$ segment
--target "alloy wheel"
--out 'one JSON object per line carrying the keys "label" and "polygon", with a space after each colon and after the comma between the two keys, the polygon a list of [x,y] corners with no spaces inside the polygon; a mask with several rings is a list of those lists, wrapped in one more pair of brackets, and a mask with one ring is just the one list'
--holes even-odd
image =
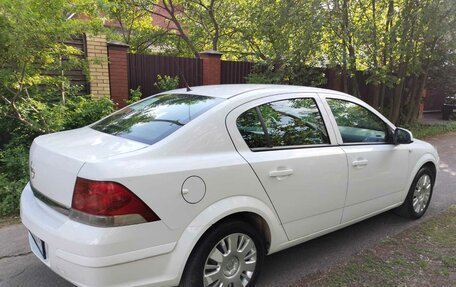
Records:
{"label": "alloy wheel", "polygon": [[216,244],[209,254],[205,262],[203,280],[205,287],[244,287],[248,285],[254,273],[257,261],[257,250],[254,241],[248,235],[241,233],[234,233],[225,237]]}
{"label": "alloy wheel", "polygon": [[423,174],[416,183],[412,199],[413,209],[417,214],[421,214],[426,208],[429,202],[431,193],[432,185],[431,179],[429,175],[427,174]]}

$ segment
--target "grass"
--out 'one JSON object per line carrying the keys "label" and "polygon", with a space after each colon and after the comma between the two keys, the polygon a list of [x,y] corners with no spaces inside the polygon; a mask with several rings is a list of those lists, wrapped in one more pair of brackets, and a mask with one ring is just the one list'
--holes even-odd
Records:
{"label": "grass", "polygon": [[344,264],[328,270],[314,274],[302,279],[291,286],[295,287],[314,286],[326,286],[330,287],[343,286],[456,286],[456,204],[447,211],[411,229],[405,231],[394,237],[383,241],[374,247],[362,252]]}
{"label": "grass", "polygon": [[431,124],[417,123],[409,127],[409,128],[412,132],[414,137],[417,138],[421,139],[434,136],[448,133],[452,132],[456,132],[456,121],[450,121],[446,123],[437,123]]}

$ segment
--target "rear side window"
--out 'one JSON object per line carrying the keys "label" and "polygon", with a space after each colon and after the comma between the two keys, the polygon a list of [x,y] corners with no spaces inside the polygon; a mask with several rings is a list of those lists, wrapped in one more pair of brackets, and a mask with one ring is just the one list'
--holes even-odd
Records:
{"label": "rear side window", "polygon": [[251,150],[278,147],[287,147],[322,144],[329,144],[329,140],[324,123],[314,99],[310,98],[300,98],[298,99],[291,99],[272,102],[258,106],[247,111],[240,115],[237,120],[237,126],[243,138]]}
{"label": "rear side window", "polygon": [[153,144],[168,136],[192,120],[224,100],[225,99],[204,96],[183,94],[163,94],[146,99],[123,109],[109,116],[96,124],[92,125],[92,128],[98,131],[149,144]]}

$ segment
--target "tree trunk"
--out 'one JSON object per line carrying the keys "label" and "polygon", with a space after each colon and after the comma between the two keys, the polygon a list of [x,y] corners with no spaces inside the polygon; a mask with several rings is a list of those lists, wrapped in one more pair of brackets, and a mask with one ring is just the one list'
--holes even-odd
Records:
{"label": "tree trunk", "polygon": [[383,83],[382,83],[379,88],[379,110],[382,114],[384,111],[384,106],[386,91],[386,85]]}
{"label": "tree trunk", "polygon": [[411,121],[411,119],[413,115],[414,110],[418,105],[419,107],[419,93],[418,89],[419,89],[417,81],[419,80],[415,74],[410,81],[411,82],[409,86],[410,87],[410,91],[407,98],[405,102],[406,106],[406,114],[404,120],[404,124],[408,125]]}
{"label": "tree trunk", "polygon": [[[176,7],[172,0],[166,0],[168,1],[163,0],[158,2],[161,4],[154,3],[151,9],[146,8],[143,4],[141,7],[153,15],[156,15],[162,17],[167,20],[174,24],[175,28],[178,32],[176,36],[180,37],[186,44],[196,58],[199,58],[199,52],[192,41],[187,35],[184,30],[180,22],[177,18],[176,14],[180,13],[176,9]],[[158,13],[162,8],[167,13]],[[157,7],[160,9],[155,9]]]}
{"label": "tree trunk", "polygon": [[209,18],[210,18],[214,28],[214,34],[212,40],[212,49],[216,51],[218,50],[218,44],[220,36],[220,27],[218,22],[215,16],[214,7],[215,1],[213,0],[210,3],[208,11]]}
{"label": "tree trunk", "polygon": [[[355,51],[353,45],[350,43],[349,48],[350,68],[351,73],[352,93],[355,97],[360,98],[361,98],[359,87],[358,80],[356,72],[357,72],[356,59]],[[350,42],[351,42],[351,36],[350,38]]]}
{"label": "tree trunk", "polygon": [[348,14],[348,0],[343,0],[342,11],[343,29],[342,36],[343,58],[343,69],[342,73],[343,81],[343,91],[348,94],[348,57],[347,53],[348,43],[348,28],[349,23]]}
{"label": "tree trunk", "polygon": [[410,124],[411,123],[415,122],[418,117],[420,109],[420,105],[422,100],[423,93],[424,93],[427,80],[427,77],[428,71],[425,71],[425,73],[421,75],[419,79],[417,92],[415,104],[413,108],[411,116],[409,120]]}
{"label": "tree trunk", "polygon": [[375,84],[372,84],[372,105],[375,109],[380,110],[379,102],[380,92],[380,87],[377,83],[373,83]]}
{"label": "tree trunk", "polygon": [[[388,7],[387,16],[385,26],[384,42],[385,42],[382,59],[382,66],[386,68],[388,64],[388,69],[387,73],[391,73],[393,69],[394,63],[394,59],[392,53],[392,49],[394,38],[392,33],[391,28],[394,12],[394,0],[389,0]],[[387,87],[386,83],[382,83],[380,95],[380,110],[383,111],[385,110],[385,103],[387,91]],[[390,113],[392,108],[392,97],[390,97],[388,102],[390,109]]]}
{"label": "tree trunk", "polygon": [[405,82],[405,78],[407,67],[407,63],[402,62],[399,66],[399,70],[398,74],[399,84],[395,87],[392,102],[392,107],[390,113],[390,119],[394,124],[398,123],[400,115],[400,111],[402,102],[402,95],[404,87]]}
{"label": "tree trunk", "polygon": [[371,1],[372,9],[373,32],[373,51],[372,55],[373,59],[373,65],[374,71],[376,74],[374,76],[372,87],[373,92],[372,95],[372,104],[375,109],[379,110],[379,96],[380,90],[379,92],[378,69],[379,69],[378,64],[378,55],[377,32],[377,22],[376,24],[377,19],[376,2],[378,0],[373,0]]}

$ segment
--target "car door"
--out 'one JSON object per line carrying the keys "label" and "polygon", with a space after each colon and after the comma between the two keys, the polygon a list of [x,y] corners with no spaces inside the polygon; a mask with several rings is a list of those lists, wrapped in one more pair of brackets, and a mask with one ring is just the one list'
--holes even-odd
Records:
{"label": "car door", "polygon": [[233,110],[227,117],[227,127],[237,150],[244,159],[250,164],[268,195],[279,217],[290,240],[297,239],[338,225],[341,219],[347,187],[347,165],[346,156],[342,149],[337,145],[334,131],[327,126],[328,118],[327,114],[321,110],[321,102],[315,94],[301,94],[278,95],[267,97],[247,103]]}
{"label": "car door", "polygon": [[346,201],[346,206],[343,214],[342,223],[349,222],[388,208],[400,202],[401,198],[400,194],[406,187],[408,167],[409,150],[406,145],[394,145],[391,140],[393,128],[380,114],[364,103],[355,99],[330,95],[325,96],[326,107],[332,115],[333,126],[337,127],[336,132],[339,144],[347,155],[349,175],[348,191]]}

